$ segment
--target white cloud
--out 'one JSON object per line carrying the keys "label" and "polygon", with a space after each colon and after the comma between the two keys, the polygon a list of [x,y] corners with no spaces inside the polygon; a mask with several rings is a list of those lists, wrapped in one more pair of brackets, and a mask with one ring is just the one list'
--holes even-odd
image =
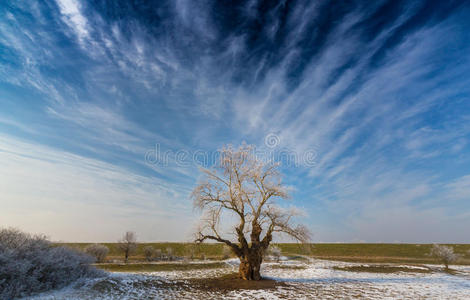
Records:
{"label": "white cloud", "polygon": [[138,175],[128,170],[110,164],[42,146],[25,142],[3,135],[0,139],[0,188],[2,192],[0,200],[2,226],[16,226],[32,232],[40,232],[50,235],[53,239],[68,241],[99,241],[116,239],[126,230],[135,230],[142,240],[184,240],[189,233],[185,230],[193,221],[190,202],[187,198],[189,191],[187,187],[156,178]]}
{"label": "white cloud", "polygon": [[86,17],[82,14],[81,9],[81,3],[75,0],[58,0],[56,1],[63,16],[63,20],[69,27],[73,29],[77,36],[81,41],[89,37],[89,28]]}

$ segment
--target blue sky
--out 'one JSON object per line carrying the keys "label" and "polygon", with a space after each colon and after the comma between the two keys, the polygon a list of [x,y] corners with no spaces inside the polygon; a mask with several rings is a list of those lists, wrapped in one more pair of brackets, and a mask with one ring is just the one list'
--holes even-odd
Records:
{"label": "blue sky", "polygon": [[[301,221],[311,227],[314,242],[469,242],[470,212],[470,6],[468,1],[240,1],[235,4],[224,1],[96,1],[59,0],[55,1],[4,1],[0,7],[0,225],[18,227],[28,231],[44,233],[59,241],[114,241],[126,230],[135,230],[141,240],[188,240],[197,218],[188,195],[199,178],[198,164],[191,157],[212,152],[228,143],[237,145],[245,141],[263,151],[294,153],[299,163],[284,166],[285,182],[293,189],[291,203],[308,212]],[[166,160],[157,162],[149,158],[155,149],[168,154]],[[265,143],[274,137],[275,148]]]}

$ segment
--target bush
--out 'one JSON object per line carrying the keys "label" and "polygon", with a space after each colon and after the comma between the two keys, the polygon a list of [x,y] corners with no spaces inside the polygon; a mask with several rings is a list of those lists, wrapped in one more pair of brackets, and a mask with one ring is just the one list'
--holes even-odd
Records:
{"label": "bush", "polygon": [[15,229],[0,229],[0,299],[9,299],[19,297],[24,297],[36,293],[63,287],[81,278],[90,277],[94,277],[102,273],[89,265],[93,262],[93,258],[84,253],[64,247],[53,247],[49,241],[43,236],[34,236]]}
{"label": "bush", "polygon": [[231,250],[228,246],[224,245],[222,251],[223,259],[227,259],[229,258],[231,254]]}
{"label": "bush", "polygon": [[154,257],[155,255],[155,258],[159,260],[162,259],[162,250],[160,249],[156,249],[155,252]]}
{"label": "bush", "polygon": [[147,261],[151,261],[155,253],[155,250],[153,246],[146,246],[146,248],[145,246],[143,250]]}
{"label": "bush", "polygon": [[169,247],[167,247],[166,250],[167,255],[168,259],[169,260],[173,260],[173,248]]}
{"label": "bush", "polygon": [[196,250],[196,246],[195,245],[191,243],[192,244],[186,244],[184,247],[184,254],[187,260],[188,259],[192,260],[194,259]]}
{"label": "bush", "polygon": [[442,245],[434,244],[431,250],[431,255],[436,257],[440,262],[444,264],[444,265],[447,271],[449,264],[456,262],[460,257],[458,254],[454,253],[454,251],[452,247],[450,247]]}
{"label": "bush", "polygon": [[85,252],[90,255],[94,257],[96,262],[100,263],[105,261],[105,259],[109,251],[109,249],[107,246],[99,244],[94,244],[90,245],[85,248]]}
{"label": "bush", "polygon": [[268,255],[272,256],[275,261],[279,262],[281,254],[281,249],[279,247],[272,245],[270,245],[268,249]]}

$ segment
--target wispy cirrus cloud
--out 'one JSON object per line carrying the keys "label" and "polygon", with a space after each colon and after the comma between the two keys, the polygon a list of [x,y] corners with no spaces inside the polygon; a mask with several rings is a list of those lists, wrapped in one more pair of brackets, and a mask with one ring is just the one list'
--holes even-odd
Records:
{"label": "wispy cirrus cloud", "polygon": [[81,9],[81,3],[77,1],[73,0],[58,0],[57,3],[59,7],[60,11],[63,16],[62,19],[75,33],[80,40],[84,39],[89,38],[90,34],[89,31],[90,31],[88,23],[86,17],[82,14]]}
{"label": "wispy cirrus cloud", "polygon": [[[312,216],[311,225],[332,240],[377,240],[378,234],[373,228],[392,227],[394,218],[381,218],[386,211],[393,211],[396,219],[401,213],[411,227],[413,213],[423,226],[399,240],[411,241],[422,236],[427,223],[438,232],[436,218],[449,226],[468,221],[457,210],[468,210],[468,204],[458,196],[466,191],[464,181],[470,161],[468,154],[470,63],[465,3],[421,1],[380,1],[368,4],[349,2],[320,3],[308,1],[271,2],[249,1],[224,5],[214,2],[163,1],[147,6],[100,1],[84,2],[59,0],[28,6],[12,2],[0,22],[0,42],[8,50],[0,58],[0,80],[6,86],[2,91],[5,105],[0,115],[5,131],[15,127],[23,137],[37,144],[60,149],[138,173],[144,181],[153,175],[169,184],[179,183],[188,187],[197,179],[197,168],[172,163],[163,168],[145,163],[146,152],[159,144],[163,150],[213,150],[225,143],[249,142],[263,148],[265,136],[274,132],[280,139],[279,146],[301,153],[314,149],[317,155],[314,168],[286,169],[287,177],[296,188],[297,204],[305,207]],[[316,221],[317,208],[338,222]],[[400,230],[387,229],[384,240],[398,240]],[[462,236],[447,237],[441,232],[435,239],[462,240]],[[456,201],[448,203],[453,194]],[[116,196],[107,195],[109,202]]]}
{"label": "wispy cirrus cloud", "polygon": [[470,175],[465,175],[463,176],[458,178],[447,184],[446,187],[449,191],[449,199],[450,201],[454,200],[468,200],[470,197]]}

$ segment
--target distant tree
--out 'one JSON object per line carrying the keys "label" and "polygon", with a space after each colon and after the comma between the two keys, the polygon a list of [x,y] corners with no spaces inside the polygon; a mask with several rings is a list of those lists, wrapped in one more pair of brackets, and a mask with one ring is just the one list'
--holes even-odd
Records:
{"label": "distant tree", "polygon": [[156,249],[155,251],[155,255],[154,253],[155,258],[159,259],[159,261],[162,257],[162,250],[160,249]]}
{"label": "distant tree", "polygon": [[[303,213],[295,208],[286,210],[276,204],[276,200],[288,198],[287,188],[282,184],[278,165],[273,163],[266,163],[257,159],[253,153],[253,146],[243,145],[236,150],[230,146],[221,149],[220,161],[211,169],[204,169],[204,178],[193,191],[194,206],[202,211],[203,215],[200,226],[196,234],[196,242],[212,240],[226,244],[240,260],[239,275],[243,280],[261,280],[260,269],[264,254],[270,243],[275,233],[283,233],[305,243],[309,238],[309,233],[305,226],[292,224],[294,217]],[[220,226],[222,214],[230,217],[225,220],[231,220],[230,216],[239,221],[230,228],[236,239],[221,236]]]}
{"label": "distant tree", "polygon": [[168,258],[168,260],[173,260],[173,248],[169,247],[168,247],[167,246],[166,251]]}
{"label": "distant tree", "polygon": [[151,261],[155,253],[155,250],[153,246],[147,246],[142,250],[144,250],[144,254],[146,258],[147,261]]}
{"label": "distant tree", "polygon": [[196,245],[195,245],[192,243],[185,245],[185,253],[186,257],[192,260],[194,259],[196,250]]}
{"label": "distant tree", "polygon": [[104,262],[107,255],[109,251],[109,249],[107,246],[100,244],[91,244],[85,248],[85,252],[90,255],[94,257],[96,262],[100,263]]}
{"label": "distant tree", "polygon": [[442,245],[434,244],[431,249],[431,255],[435,257],[442,263],[443,263],[447,271],[449,268],[449,264],[456,262],[460,257],[458,254],[454,253],[454,251],[452,247]]}
{"label": "distant tree", "polygon": [[128,263],[129,256],[135,252],[137,247],[137,241],[135,233],[130,231],[127,231],[124,235],[121,240],[118,241],[118,249],[122,251],[124,254],[125,259],[125,263]]}
{"label": "distant tree", "polygon": [[268,253],[270,255],[278,262],[279,262],[281,254],[281,249],[279,247],[271,245],[269,248]]}
{"label": "distant tree", "polygon": [[231,253],[231,249],[228,246],[224,245],[222,250],[223,258],[223,259],[227,259],[229,258]]}

